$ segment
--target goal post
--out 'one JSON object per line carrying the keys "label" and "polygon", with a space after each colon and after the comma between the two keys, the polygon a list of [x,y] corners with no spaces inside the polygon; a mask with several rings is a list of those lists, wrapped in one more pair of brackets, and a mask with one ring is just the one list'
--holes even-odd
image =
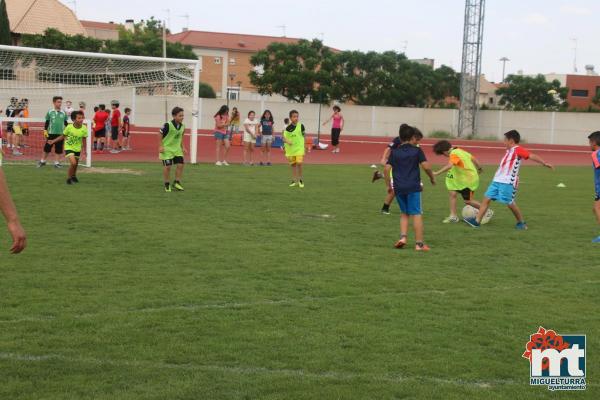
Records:
{"label": "goal post", "polygon": [[[147,161],[157,159],[156,132],[165,123],[164,110],[168,108],[170,118],[170,109],[178,105],[185,110],[185,125],[189,128],[189,143],[190,163],[198,163],[199,93],[201,65],[199,60],[178,59],[82,52],[0,45],[0,104],[3,139],[6,151],[6,130],[11,118],[27,117],[34,120],[44,119],[46,114],[52,107],[52,98],[60,95],[63,99],[63,110],[67,107],[66,101],[70,101],[72,109],[79,110],[79,104],[83,102],[86,121],[92,119],[94,106],[104,104],[110,113],[111,101],[119,102],[122,115],[125,108],[130,108],[132,122],[140,133],[139,137],[132,135],[134,150],[128,154],[127,161]],[[27,114],[20,113],[27,103]],[[91,132],[89,142],[93,141],[95,132]],[[16,99],[16,105],[11,105],[11,98]],[[85,162],[91,162],[91,152]],[[106,158],[99,157],[103,162]]]}

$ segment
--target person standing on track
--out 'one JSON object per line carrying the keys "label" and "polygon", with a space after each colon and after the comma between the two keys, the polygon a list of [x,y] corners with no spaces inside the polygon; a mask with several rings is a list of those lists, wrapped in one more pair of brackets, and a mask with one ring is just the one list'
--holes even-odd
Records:
{"label": "person standing on track", "polygon": [[111,114],[111,134],[110,138],[112,143],[111,148],[110,154],[116,154],[120,152],[121,146],[119,142],[119,135],[121,127],[121,113],[119,108],[120,104],[116,99],[111,102],[112,113]]}
{"label": "person standing on track", "polygon": [[323,124],[323,126],[327,125],[332,120],[331,137],[331,143],[334,148],[332,152],[335,154],[340,152],[339,143],[339,139],[342,131],[344,127],[344,118],[341,112],[341,108],[337,105],[333,107],[333,114]]}
{"label": "person standing on track", "polygon": [[[228,153],[229,153],[231,136],[227,130],[229,123],[229,107],[224,104],[214,116],[215,124],[214,136],[216,140],[216,161],[215,165],[220,166],[229,166],[226,160]],[[223,152],[223,157],[221,162],[221,148],[224,147]]]}
{"label": "person standing on track", "polygon": [[63,152],[64,139],[63,132],[68,123],[68,117],[62,109],[62,96],[55,96],[53,99],[53,106],[55,107],[46,114],[46,120],[44,130],[44,136],[46,140],[41,160],[38,163],[38,168],[42,167],[46,165],[46,159],[54,147],[55,156],[54,168],[62,168],[59,159]]}
{"label": "person standing on track", "polygon": [[260,166],[264,165],[271,166],[271,150],[273,141],[274,119],[270,110],[265,110],[261,118],[260,125],[261,131],[261,135],[262,155],[266,158],[266,162],[260,161]]}

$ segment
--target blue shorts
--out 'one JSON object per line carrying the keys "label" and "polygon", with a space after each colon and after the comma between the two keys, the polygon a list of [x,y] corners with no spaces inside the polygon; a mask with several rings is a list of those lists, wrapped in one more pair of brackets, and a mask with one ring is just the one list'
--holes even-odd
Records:
{"label": "blue shorts", "polygon": [[421,192],[415,192],[407,194],[396,194],[396,199],[399,205],[400,209],[403,214],[412,215],[422,215],[421,196]]}
{"label": "blue shorts", "polygon": [[513,204],[517,193],[517,188],[510,184],[497,182],[492,182],[484,195],[492,200],[497,201],[503,204],[509,205]]}
{"label": "blue shorts", "polygon": [[231,133],[227,132],[227,133],[218,132],[214,132],[214,136],[216,140],[231,140]]}

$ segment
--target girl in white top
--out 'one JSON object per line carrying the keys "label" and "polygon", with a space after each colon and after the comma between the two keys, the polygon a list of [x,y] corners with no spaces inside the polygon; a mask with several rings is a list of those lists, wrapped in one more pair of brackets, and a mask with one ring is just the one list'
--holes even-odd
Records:
{"label": "girl in white top", "polygon": [[260,122],[256,120],[254,111],[250,111],[247,118],[243,124],[243,134],[244,156],[244,165],[254,165],[253,160],[253,155],[255,147],[257,136],[257,127]]}

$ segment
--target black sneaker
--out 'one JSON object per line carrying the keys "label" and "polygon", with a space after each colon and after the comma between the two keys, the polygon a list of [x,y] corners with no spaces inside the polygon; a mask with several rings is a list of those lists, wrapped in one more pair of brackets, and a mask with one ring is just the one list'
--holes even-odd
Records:
{"label": "black sneaker", "polygon": [[72,182],[75,183],[79,183],[79,181],[77,177],[75,176],[74,175],[71,179]]}
{"label": "black sneaker", "polygon": [[37,168],[40,168],[46,165],[46,162],[38,161],[37,166]]}
{"label": "black sneaker", "polygon": [[68,178],[70,179],[67,179],[66,184],[68,185],[72,185],[73,183],[73,182],[72,178]]}

